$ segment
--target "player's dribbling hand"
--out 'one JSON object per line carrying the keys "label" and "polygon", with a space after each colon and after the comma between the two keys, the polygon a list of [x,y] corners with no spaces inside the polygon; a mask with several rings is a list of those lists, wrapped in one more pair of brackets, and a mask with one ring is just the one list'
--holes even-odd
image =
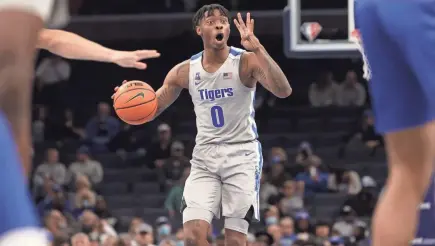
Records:
{"label": "player's dribbling hand", "polygon": [[111,62],[112,62],[122,67],[129,68],[144,69],[148,66],[144,63],[140,61],[146,59],[156,58],[160,57],[160,53],[158,51],[154,50],[138,50],[136,51],[116,51],[112,54],[111,58]]}
{"label": "player's dribbling hand", "polygon": [[237,19],[234,19],[234,23],[239,31],[241,36],[241,44],[245,49],[250,51],[254,51],[258,50],[261,46],[261,45],[258,39],[254,34],[254,19],[251,19],[250,13],[247,13],[246,22],[246,24],[244,21],[241,14],[239,12],[237,15]]}
{"label": "player's dribbling hand", "polygon": [[[117,85],[114,89],[115,93],[111,96],[111,99],[113,99],[116,93],[120,87],[118,86]],[[125,80],[121,83],[124,84],[128,82],[129,81]]]}

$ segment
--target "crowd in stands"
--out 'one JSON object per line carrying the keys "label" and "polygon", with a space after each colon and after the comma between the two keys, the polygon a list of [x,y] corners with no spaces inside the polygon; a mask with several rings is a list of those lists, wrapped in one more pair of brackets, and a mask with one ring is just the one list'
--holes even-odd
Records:
{"label": "crowd in stands", "polygon": [[[171,126],[166,123],[155,124],[154,135],[145,134],[135,127],[122,123],[112,114],[110,105],[102,101],[97,108],[97,112],[82,126],[75,121],[74,113],[68,109],[63,110],[63,118],[50,117],[50,105],[36,105],[33,126],[34,146],[45,146],[35,152],[35,169],[33,175],[32,189],[35,201],[45,227],[52,237],[53,245],[71,246],[86,245],[118,246],[183,245],[183,232],[180,225],[181,218],[180,209],[184,183],[190,172],[189,154],[192,146],[173,135]],[[264,152],[265,160],[259,198],[263,217],[260,223],[252,225],[247,244],[255,246],[270,245],[276,246],[319,245],[361,246],[368,245],[368,223],[376,201],[379,187],[376,180],[368,175],[362,176],[357,171],[350,168],[334,167],[325,162],[309,141],[301,141],[293,154],[277,144]],[[105,155],[115,156],[121,160],[132,160],[134,167],[150,171],[155,176],[156,192],[165,195],[164,214],[151,221],[144,217],[128,216],[113,212],[105,197],[115,191],[107,190],[104,177],[107,163],[95,157]],[[353,71],[349,71],[344,82],[339,85],[333,81],[330,73],[322,73],[318,81],[314,82],[307,93],[313,108],[327,108],[332,106],[359,107],[366,105],[366,91],[361,83],[357,80]],[[382,139],[373,129],[373,116],[370,110],[364,110],[360,124],[342,136],[341,145],[336,149],[338,160],[346,155],[346,149],[355,144],[367,149],[367,155],[375,155],[377,149],[382,148]],[[321,200],[322,194],[333,195],[340,198],[333,202],[339,201],[339,213],[321,217],[319,210],[312,215],[313,209]],[[209,239],[212,245],[224,245],[224,236],[221,228],[212,226]],[[150,200],[138,205],[145,207]],[[329,195],[323,201],[329,201]],[[264,106],[258,103],[257,108]]]}

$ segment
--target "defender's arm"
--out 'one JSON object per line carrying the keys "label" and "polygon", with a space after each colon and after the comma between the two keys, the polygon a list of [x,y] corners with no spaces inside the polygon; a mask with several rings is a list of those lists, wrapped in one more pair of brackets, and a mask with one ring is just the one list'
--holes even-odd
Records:
{"label": "defender's arm", "polygon": [[154,119],[157,117],[176,100],[179,96],[183,88],[188,88],[189,70],[189,62],[185,61],[177,65],[173,68],[170,71],[167,75],[162,86],[156,92],[157,99],[158,103],[157,111],[154,117]]}
{"label": "defender's arm", "polygon": [[269,91],[279,98],[284,98],[290,96],[292,92],[292,89],[285,75],[279,66],[272,58],[267,52],[262,46],[253,53],[247,53],[247,58],[249,63],[249,67],[252,72],[252,76],[258,81]]}
{"label": "defender's arm", "polygon": [[55,54],[69,59],[86,60],[115,63],[123,67],[134,67],[140,69],[145,69],[146,65],[139,61],[144,59],[160,57],[160,55],[157,51],[153,50],[123,51],[119,51],[107,48],[101,45],[73,33],[60,30],[44,29],[40,31],[37,43],[37,48],[47,50]]}

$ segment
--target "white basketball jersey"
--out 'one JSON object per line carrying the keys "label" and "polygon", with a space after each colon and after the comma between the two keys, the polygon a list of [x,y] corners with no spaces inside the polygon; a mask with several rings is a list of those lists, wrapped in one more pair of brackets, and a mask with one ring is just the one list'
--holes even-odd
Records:
{"label": "white basketball jersey", "polygon": [[202,65],[202,52],[193,56],[190,61],[189,84],[189,92],[193,101],[196,118],[197,131],[196,144],[238,143],[252,141],[258,138],[257,127],[254,119],[255,113],[253,104],[255,96],[255,88],[249,88],[242,84],[239,75],[239,67],[241,55],[245,51],[231,46],[229,56],[219,69],[214,73],[210,73],[205,71]]}

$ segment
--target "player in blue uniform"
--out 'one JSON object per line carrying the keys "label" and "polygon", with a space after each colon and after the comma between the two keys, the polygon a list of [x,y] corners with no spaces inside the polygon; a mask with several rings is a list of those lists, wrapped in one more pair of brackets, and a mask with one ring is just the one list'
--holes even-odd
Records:
{"label": "player in blue uniform", "polygon": [[373,246],[402,246],[409,245],[414,236],[418,219],[418,208],[430,183],[435,157],[435,41],[435,0],[356,0],[355,5],[355,13],[356,23],[361,32],[364,49],[371,71],[370,87],[377,130],[385,136],[389,167],[389,175],[384,193],[381,197],[377,207],[373,221]]}

